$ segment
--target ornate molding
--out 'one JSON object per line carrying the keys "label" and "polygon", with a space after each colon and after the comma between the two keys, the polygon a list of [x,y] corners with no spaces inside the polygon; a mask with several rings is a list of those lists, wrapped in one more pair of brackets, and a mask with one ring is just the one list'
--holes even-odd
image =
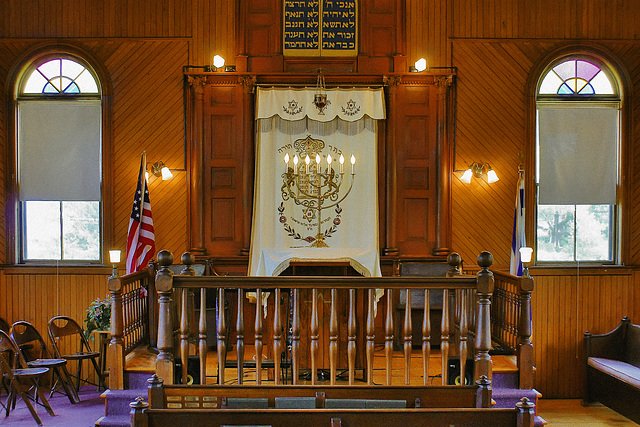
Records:
{"label": "ornate molding", "polygon": [[255,88],[256,80],[256,76],[254,75],[250,75],[248,76],[239,76],[238,79],[238,83],[242,85],[244,88],[246,93],[253,93],[253,92]]}
{"label": "ornate molding", "polygon": [[435,77],[434,80],[434,85],[437,87],[448,87],[452,86],[453,82],[453,76],[449,75],[451,76]]}
{"label": "ornate molding", "polygon": [[204,86],[206,83],[206,77],[199,77],[187,76],[187,82],[190,86],[194,88],[195,92],[201,94],[204,92]]}
{"label": "ornate molding", "polygon": [[395,86],[400,84],[402,80],[401,76],[383,76],[383,84],[386,86]]}

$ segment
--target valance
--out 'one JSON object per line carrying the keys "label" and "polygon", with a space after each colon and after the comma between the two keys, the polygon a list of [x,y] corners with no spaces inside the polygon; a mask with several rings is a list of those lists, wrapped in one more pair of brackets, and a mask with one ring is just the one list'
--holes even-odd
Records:
{"label": "valance", "polygon": [[283,119],[293,121],[307,117],[313,120],[324,122],[332,121],[337,117],[345,121],[351,122],[359,120],[366,116],[378,120],[385,119],[384,93],[382,88],[375,88],[323,89],[322,92],[327,94],[327,103],[324,108],[320,108],[314,104],[314,96],[319,92],[318,88],[258,88],[257,97],[257,108],[256,119],[266,119],[277,115]]}

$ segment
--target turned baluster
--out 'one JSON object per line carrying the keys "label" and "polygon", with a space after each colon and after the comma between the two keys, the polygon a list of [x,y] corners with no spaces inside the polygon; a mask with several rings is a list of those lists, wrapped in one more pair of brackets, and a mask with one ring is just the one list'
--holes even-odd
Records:
{"label": "turned baluster", "polygon": [[349,377],[349,385],[353,385],[355,380],[355,371],[356,349],[356,331],[357,323],[356,318],[355,289],[351,288],[349,290],[349,313],[347,329],[348,327],[348,345],[347,350]]}
{"label": "turned baluster", "polygon": [[218,288],[217,303],[217,347],[218,369],[218,376],[219,384],[224,384],[225,378],[226,350],[226,335],[227,331],[226,324],[225,301],[225,292],[224,288]]}
{"label": "turned baluster", "polygon": [[280,368],[281,364],[282,342],[282,325],[280,305],[281,292],[280,288],[276,288],[275,291],[274,318],[274,330],[273,343],[274,353],[275,375],[274,381],[276,386],[280,384]]}
{"label": "turned baluster", "polygon": [[450,328],[450,290],[446,289],[443,292],[443,301],[441,325],[441,358],[442,380],[442,385],[448,385],[448,367]]}
{"label": "turned baluster", "polygon": [[200,291],[200,305],[199,328],[199,343],[200,381],[202,385],[206,384],[206,374],[207,344],[207,333],[206,310],[206,288],[202,287]]}
{"label": "turned baluster", "polygon": [[315,287],[312,291],[312,309],[310,325],[310,335],[311,343],[310,341],[311,364],[311,381],[312,385],[317,384],[317,361],[319,346],[319,334],[318,311],[318,306],[317,302],[318,296],[318,292]]}
{"label": "turned baluster", "polygon": [[404,353],[405,375],[404,384],[409,386],[410,382],[410,366],[412,346],[412,336],[411,299],[411,290],[406,288],[406,294],[404,326],[403,332],[404,334]]}
{"label": "turned baluster", "polygon": [[298,383],[300,367],[300,356],[299,352],[300,346],[300,323],[299,300],[299,289],[293,289],[293,311],[292,318],[291,341],[292,367],[292,384],[296,385]]}
{"label": "turned baluster", "polygon": [[477,318],[475,344],[476,351],[475,364],[475,372],[474,379],[476,380],[484,375],[490,380],[492,377],[492,361],[489,353],[491,346],[491,334],[490,319],[491,297],[494,290],[494,275],[487,269],[493,264],[493,257],[491,253],[484,251],[478,257],[478,264],[481,268],[477,275]]}
{"label": "turned baluster", "polygon": [[375,320],[374,316],[375,296],[375,289],[368,289],[367,314],[366,333],[366,348],[367,370],[367,382],[369,385],[373,385],[373,370],[375,346]]}
{"label": "turned baluster", "polygon": [[180,352],[182,364],[181,379],[181,384],[186,384],[188,374],[187,367],[189,352],[189,345],[188,341],[189,333],[188,299],[188,294],[189,290],[187,288],[183,288],[181,294],[181,306],[180,329]]}
{"label": "turned baluster", "polygon": [[335,384],[335,380],[337,372],[338,341],[338,329],[337,306],[337,289],[331,289],[331,308],[329,328],[329,337],[330,341],[329,346],[330,370],[330,383],[331,385]]}
{"label": "turned baluster", "polygon": [[110,373],[109,376],[109,388],[113,390],[119,390],[124,389],[124,370],[125,362],[123,337],[124,333],[124,314],[123,316],[122,279],[118,276],[111,276],[108,281],[108,286],[111,296],[111,339],[108,349],[108,357]]}
{"label": "turned baluster", "polygon": [[423,385],[428,385],[429,373],[429,362],[431,350],[431,346],[430,342],[431,336],[430,313],[430,291],[426,288],[424,291],[424,299],[422,335],[422,346],[423,368]]}
{"label": "turned baluster", "polygon": [[155,282],[158,295],[159,293],[158,320],[158,348],[159,352],[156,359],[156,374],[163,379],[165,384],[170,385],[174,384],[174,374],[173,339],[172,304],[173,282],[173,274],[169,268],[173,261],[173,256],[169,251],[161,250],[157,255],[158,262],[161,267],[156,276]]}
{"label": "turned baluster", "polygon": [[460,332],[459,341],[460,371],[461,385],[467,385],[465,381],[466,377],[466,366],[468,350],[468,337],[467,339],[468,331],[467,306],[467,300],[466,295],[469,291],[465,290],[458,290],[456,294],[460,294],[459,301],[460,299]]}
{"label": "turned baluster", "polygon": [[261,385],[261,379],[263,343],[263,336],[262,293],[262,289],[256,289],[256,305],[255,330],[255,340],[256,370],[256,384]]}
{"label": "turned baluster", "polygon": [[386,372],[386,384],[391,386],[392,380],[392,371],[393,349],[394,330],[393,307],[393,289],[387,289],[387,305],[386,309],[385,332],[385,350]]}
{"label": "turned baluster", "polygon": [[245,344],[244,341],[244,290],[239,288],[237,295],[237,311],[236,334],[237,360],[237,377],[239,386],[243,384],[243,373]]}

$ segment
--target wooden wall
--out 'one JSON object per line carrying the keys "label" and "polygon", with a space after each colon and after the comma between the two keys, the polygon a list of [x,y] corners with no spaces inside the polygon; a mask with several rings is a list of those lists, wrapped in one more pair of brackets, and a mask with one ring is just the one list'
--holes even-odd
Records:
{"label": "wooden wall", "polygon": [[[640,218],[640,190],[635,171],[640,164],[639,91],[640,83],[640,3],[628,1],[571,0],[562,4],[552,0],[525,2],[517,0],[377,0],[373,5],[405,4],[405,37],[394,41],[398,56],[404,56],[407,65],[424,56],[432,66],[458,66],[458,128],[456,168],[462,169],[473,161],[489,161],[501,179],[492,186],[476,181],[466,186],[454,177],[452,191],[452,248],[461,253],[467,266],[472,266],[479,251],[487,249],[495,255],[495,268],[508,268],[512,216],[519,151],[527,153],[528,172],[532,165],[531,80],[539,65],[555,50],[572,45],[593,47],[616,62],[626,83],[625,104],[628,108],[625,168],[624,262],[631,267],[618,272],[590,271],[586,273],[547,269],[531,269],[537,280],[533,298],[537,374],[536,387],[547,397],[578,397],[582,379],[579,367],[582,333],[587,329],[594,333],[611,330],[625,313],[640,323],[639,295],[635,289],[640,277],[634,266],[640,265],[640,235],[632,227]],[[159,0],[155,2],[116,0],[89,2],[78,0],[6,0],[0,18],[0,150],[5,154],[11,141],[8,125],[10,116],[7,94],[11,89],[7,76],[27,51],[45,43],[67,42],[89,52],[108,73],[112,85],[111,160],[113,198],[106,215],[114,232],[112,246],[123,248],[141,150],[146,149],[149,161],[163,160],[171,169],[184,169],[182,66],[207,64],[214,53],[222,54],[231,65],[244,50],[237,48],[239,4],[260,5],[257,0],[247,3],[230,0]],[[60,312],[82,319],[89,301],[105,295],[108,269],[83,271],[22,269],[13,267],[0,273],[0,315],[10,322],[20,319],[32,320],[40,329],[49,317]],[[166,248],[178,255],[187,248],[187,173],[176,171],[173,181],[151,181],[150,187],[158,249]],[[0,262],[11,264],[6,233],[8,225],[3,214],[0,219]],[[0,164],[0,209],[7,209],[7,160],[3,154]]]}

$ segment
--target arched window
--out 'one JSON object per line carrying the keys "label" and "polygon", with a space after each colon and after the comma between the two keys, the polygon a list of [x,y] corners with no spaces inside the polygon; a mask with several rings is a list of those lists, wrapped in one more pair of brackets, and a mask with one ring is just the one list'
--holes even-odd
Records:
{"label": "arched window", "polygon": [[101,180],[102,112],[100,82],[88,64],[77,57],[61,56],[48,56],[33,63],[19,79],[17,91],[17,174],[18,204],[17,208],[18,256],[20,262],[41,261],[77,261],[99,262],[101,258]]}
{"label": "arched window", "polygon": [[620,86],[607,66],[593,57],[563,57],[552,64],[540,77],[536,100],[537,122],[536,143],[536,259],[538,263],[614,263],[618,261],[618,234],[619,218],[618,189],[620,158]]}

